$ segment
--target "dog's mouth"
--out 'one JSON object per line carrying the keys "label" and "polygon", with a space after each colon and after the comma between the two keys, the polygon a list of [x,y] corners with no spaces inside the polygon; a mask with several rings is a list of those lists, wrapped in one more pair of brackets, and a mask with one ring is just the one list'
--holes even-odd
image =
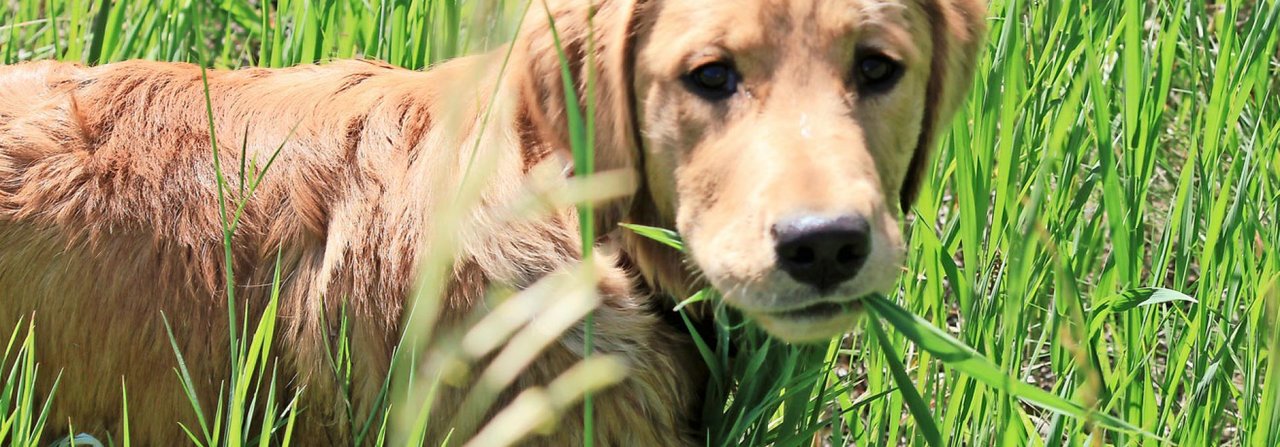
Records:
{"label": "dog's mouth", "polygon": [[826,320],[844,316],[861,310],[863,295],[854,295],[825,293],[818,295],[807,293],[795,293],[776,297],[772,300],[780,304],[772,306],[754,306],[746,303],[752,302],[749,296],[729,297],[725,297],[731,304],[750,315],[764,318],[797,321],[815,321]]}
{"label": "dog's mouth", "polygon": [[800,308],[768,313],[769,317],[793,320],[822,320],[844,315],[853,311],[855,307],[859,307],[857,300],[843,303],[831,302],[821,302],[810,304]]}
{"label": "dog's mouth", "polygon": [[852,329],[861,314],[862,303],[860,298],[841,302],[819,301],[800,306],[779,310],[766,310],[748,311],[747,314],[769,333],[785,341],[805,343],[826,341]]}

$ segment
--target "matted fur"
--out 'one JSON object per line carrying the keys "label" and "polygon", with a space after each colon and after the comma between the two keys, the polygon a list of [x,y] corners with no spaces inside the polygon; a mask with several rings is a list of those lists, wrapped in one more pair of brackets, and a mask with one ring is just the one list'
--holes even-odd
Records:
{"label": "matted fur", "polygon": [[[859,210],[878,217],[874,278],[857,280],[863,292],[884,287],[898,267],[897,205],[909,203],[926,165],[929,147],[967,89],[982,30],[982,7],[976,0],[750,0],[744,1],[602,0],[589,23],[587,0],[561,0],[549,6],[577,76],[593,67],[597,76],[597,170],[631,170],[644,179],[636,195],[602,208],[596,220],[607,230],[621,220],[679,228],[693,248],[692,264],[673,251],[630,234],[612,231],[600,240],[618,255],[601,257],[605,303],[596,320],[599,349],[628,358],[631,378],[597,398],[598,439],[605,445],[693,445],[704,370],[687,337],[652,314],[666,295],[681,296],[707,282],[726,288],[729,303],[749,311],[767,304],[735,289],[786,285],[747,285],[753,265],[764,265],[768,233],[746,225],[795,205]],[[207,77],[226,177],[238,178],[242,142],[247,159],[261,163],[284,141],[283,151],[244,211],[233,254],[238,295],[256,316],[268,298],[277,249],[282,253],[281,329],[276,344],[282,376],[308,388],[297,436],[303,446],[349,443],[347,412],[324,350],[345,300],[352,331],[353,403],[357,417],[368,415],[387,368],[432,215],[459,185],[474,147],[491,151],[495,162],[480,205],[461,227],[486,228],[524,190],[531,168],[568,151],[560,65],[547,22],[530,19],[515,44],[511,72],[498,79],[502,51],[457,60],[421,73],[363,60],[276,70],[211,71]],[[186,64],[127,62],[92,68],[47,62],[0,68],[0,334],[34,314],[44,387],[62,371],[51,427],[99,434],[119,433],[120,379],[129,389],[132,440],[139,445],[179,445],[194,416],[171,369],[176,365],[160,316],[167,315],[205,405],[214,402],[228,363],[223,254],[215,177],[200,69]],[[462,235],[444,320],[470,313],[490,283],[523,287],[578,260],[576,216],[568,209],[534,221],[507,222],[500,232]],[[908,76],[896,97],[876,104],[860,104],[839,81],[858,43],[876,38],[906,61]],[[747,96],[726,112],[676,88],[691,54],[710,47],[737,54]],[[548,351],[507,393],[546,382],[579,358],[571,340]],[[834,335],[847,326],[847,316],[806,329],[760,316],[771,332],[792,340]],[[545,445],[579,444],[581,416],[568,413],[553,434],[532,440]],[[759,177],[775,191],[751,200],[753,171],[771,166],[803,174]],[[838,193],[852,177],[864,193]],[[441,408],[456,406],[457,393],[445,393]],[[494,104],[487,127],[480,123],[491,98]],[[820,150],[763,155],[780,148]],[[595,24],[594,47],[588,48],[588,23]],[[823,166],[855,166],[843,172],[813,168]]]}

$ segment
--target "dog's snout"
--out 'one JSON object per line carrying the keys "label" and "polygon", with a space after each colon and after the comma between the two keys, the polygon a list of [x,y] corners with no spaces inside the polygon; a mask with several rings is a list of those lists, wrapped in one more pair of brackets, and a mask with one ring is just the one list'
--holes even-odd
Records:
{"label": "dog's snout", "polygon": [[797,281],[814,286],[821,292],[828,292],[856,275],[870,252],[871,238],[869,223],[861,215],[846,215],[834,218],[807,216],[789,219],[773,224],[772,231],[776,241],[775,249],[779,266]]}

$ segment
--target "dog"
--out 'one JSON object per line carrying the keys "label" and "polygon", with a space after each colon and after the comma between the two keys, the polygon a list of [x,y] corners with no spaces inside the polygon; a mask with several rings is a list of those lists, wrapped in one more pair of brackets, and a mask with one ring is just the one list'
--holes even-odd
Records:
{"label": "dog", "polygon": [[[209,111],[199,66],[137,61],[90,67],[41,61],[0,68],[0,329],[10,334],[20,320],[34,319],[44,390],[62,373],[51,411],[51,430],[73,429],[105,436],[122,432],[120,384],[127,385],[132,440],[139,445],[176,445],[187,441],[179,422],[194,428],[194,413],[174,374],[175,358],[161,313],[166,315],[202,402],[210,404],[228,377],[226,265],[234,267],[236,299],[260,316],[279,262],[279,331],[275,343],[288,389],[306,388],[295,436],[299,446],[351,443],[350,418],[370,415],[392,357],[434,214],[466,180],[474,148],[492,159],[475,209],[463,216],[441,321],[474,311],[494,283],[522,289],[581,260],[577,212],[568,206],[536,219],[494,224],[545,163],[567,165],[573,109],[592,112],[595,172],[629,172],[636,180],[631,193],[595,207],[601,304],[595,322],[598,350],[628,359],[629,378],[595,398],[596,438],[602,445],[695,445],[702,362],[682,329],[663,322],[660,310],[706,285],[719,289],[727,302],[783,341],[826,340],[849,329],[858,318],[858,297],[892,290],[904,258],[900,222],[926,173],[931,149],[967,92],[985,29],[985,7],[977,0],[537,0],[511,46],[418,72],[369,61],[338,61],[316,66],[207,72]],[[242,210],[231,253],[224,253],[212,136],[222,145],[218,161],[234,195],[239,171],[279,154]],[[504,396],[547,381],[581,358],[580,341],[567,339],[542,355]],[[346,309],[353,367],[348,404],[329,365],[328,340]],[[581,444],[581,408],[562,414],[553,433],[526,441],[544,445]],[[678,230],[687,254],[617,227],[620,221]],[[566,95],[561,56],[565,56],[575,90]],[[443,393],[441,409],[457,404],[458,394]]]}

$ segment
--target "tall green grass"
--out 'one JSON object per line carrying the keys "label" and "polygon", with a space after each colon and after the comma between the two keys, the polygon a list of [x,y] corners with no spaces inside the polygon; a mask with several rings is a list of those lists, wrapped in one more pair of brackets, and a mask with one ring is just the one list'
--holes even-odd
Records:
{"label": "tall green grass", "polygon": [[[728,309],[717,310],[716,340],[697,340],[711,369],[705,418],[709,445],[805,445],[816,441],[839,445],[1280,445],[1280,367],[1271,353],[1280,343],[1280,171],[1280,58],[1280,2],[1264,1],[1138,0],[992,1],[988,21],[991,30],[972,94],[936,152],[934,168],[905,227],[910,243],[899,296],[867,300],[867,328],[824,346],[792,347],[772,341]],[[45,58],[100,63],[136,58],[201,62],[213,67],[282,66],[356,56],[373,57],[411,68],[494,47],[512,36],[526,1],[399,0],[161,1],[21,0],[0,3],[0,57],[6,64]],[[189,428],[203,444],[244,445],[255,440],[245,430],[288,424],[290,396],[260,396],[278,404],[265,421],[250,421],[254,384],[277,379],[252,345],[271,331],[268,317],[251,332],[248,320],[231,320],[232,337],[245,344],[225,401],[212,406],[209,427]],[[37,373],[34,342],[17,332],[5,352],[5,380],[0,390],[0,445],[29,445],[43,431],[43,407],[31,388]],[[431,407],[420,403],[438,387],[440,370],[415,371],[386,388],[393,410],[377,421],[360,421],[369,437],[408,444],[420,442]],[[567,403],[531,392],[503,411],[509,430],[469,427],[452,442],[455,446],[471,434],[495,441],[530,431],[528,412]],[[422,362],[412,350],[429,334],[409,333],[396,357],[402,371]],[[605,358],[571,378],[608,384],[616,370]],[[486,341],[479,352],[437,354],[449,358],[513,352],[501,340]],[[590,126],[583,122],[577,156],[589,156]],[[410,322],[429,323],[435,318],[428,306],[414,309]],[[442,279],[445,269],[435,264],[422,274]],[[517,296],[502,305],[527,305],[534,296]],[[679,299],[716,300],[714,290]],[[669,233],[638,228],[659,238],[677,239]],[[546,284],[554,290],[574,290],[572,284]]]}

